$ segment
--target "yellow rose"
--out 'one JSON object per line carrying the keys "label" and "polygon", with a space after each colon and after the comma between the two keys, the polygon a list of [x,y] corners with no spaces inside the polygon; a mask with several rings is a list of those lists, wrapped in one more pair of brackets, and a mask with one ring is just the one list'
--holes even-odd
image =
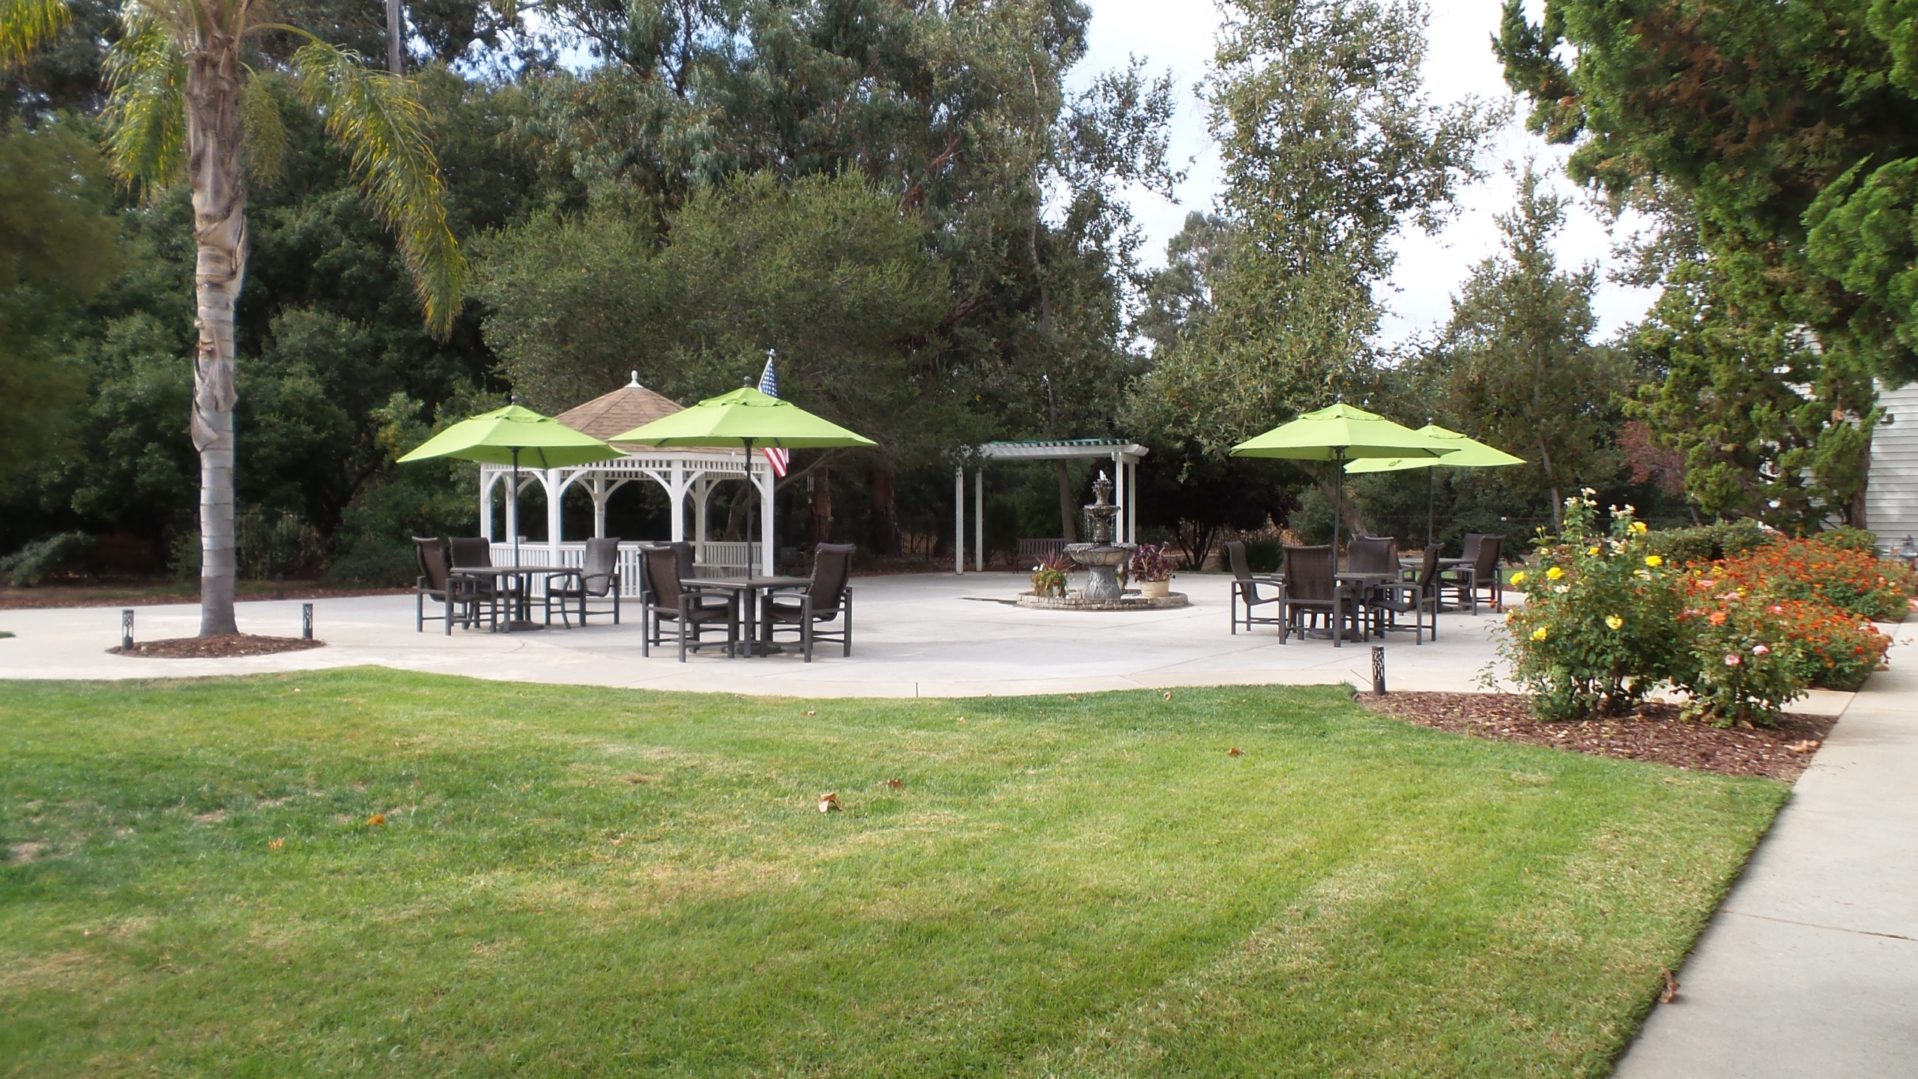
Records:
{"label": "yellow rose", "polygon": [[1615,631],[1621,629],[1623,625],[1623,619],[1619,616],[1614,614],[1606,617],[1605,622],[1610,629]]}
{"label": "yellow rose", "polygon": [[1519,571],[1514,573],[1510,579],[1510,583],[1514,586],[1522,585],[1527,578],[1527,573],[1523,571]]}
{"label": "yellow rose", "polygon": [[1658,554],[1650,555],[1645,558],[1645,564],[1650,567],[1655,568],[1662,566],[1664,560]]}
{"label": "yellow rose", "polygon": [[1540,626],[1533,631],[1530,638],[1535,641],[1543,641],[1547,639],[1549,635],[1548,629],[1544,626]]}
{"label": "yellow rose", "polygon": [[1549,580],[1555,581],[1560,579],[1564,576],[1564,572],[1561,567],[1553,566],[1548,569],[1546,575]]}
{"label": "yellow rose", "polygon": [[1648,527],[1644,521],[1634,521],[1630,526],[1630,531],[1635,534],[1643,534],[1648,531]]}
{"label": "yellow rose", "polygon": [[1601,548],[1597,544],[1588,548],[1587,551],[1588,556],[1597,557],[1601,552]]}

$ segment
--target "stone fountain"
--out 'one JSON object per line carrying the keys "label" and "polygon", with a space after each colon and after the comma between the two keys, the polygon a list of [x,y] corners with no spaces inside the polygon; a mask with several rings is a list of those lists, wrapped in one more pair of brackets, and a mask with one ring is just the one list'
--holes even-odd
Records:
{"label": "stone fountain", "polygon": [[1062,597],[1021,594],[1015,601],[1018,606],[1054,610],[1096,610],[1109,611],[1164,609],[1188,606],[1188,598],[1180,592],[1150,599],[1124,591],[1118,578],[1119,569],[1128,563],[1134,551],[1134,545],[1113,543],[1113,521],[1121,510],[1110,502],[1112,483],[1102,469],[1094,482],[1095,502],[1084,507],[1092,541],[1065,545],[1065,557],[1085,570],[1087,575],[1086,587]]}
{"label": "stone fountain", "polygon": [[1085,517],[1090,526],[1092,541],[1065,545],[1064,552],[1067,558],[1087,570],[1088,580],[1082,592],[1083,599],[1090,603],[1108,604],[1120,602],[1124,591],[1117,577],[1118,568],[1129,561],[1134,548],[1130,544],[1112,544],[1113,522],[1120,509],[1110,502],[1112,484],[1102,469],[1094,482],[1095,502],[1083,507]]}

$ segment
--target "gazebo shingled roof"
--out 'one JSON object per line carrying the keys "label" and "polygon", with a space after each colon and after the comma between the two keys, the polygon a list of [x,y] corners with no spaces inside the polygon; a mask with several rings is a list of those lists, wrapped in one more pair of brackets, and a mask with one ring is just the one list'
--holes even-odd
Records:
{"label": "gazebo shingled roof", "polygon": [[[611,436],[663,417],[683,410],[684,406],[640,385],[635,371],[629,384],[559,414],[555,418],[566,426],[609,442]],[[623,444],[613,443],[621,448],[634,448]]]}

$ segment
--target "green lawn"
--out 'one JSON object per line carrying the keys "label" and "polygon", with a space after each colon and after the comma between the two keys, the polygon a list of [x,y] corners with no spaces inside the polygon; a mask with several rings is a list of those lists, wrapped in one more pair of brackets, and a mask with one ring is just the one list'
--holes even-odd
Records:
{"label": "green lawn", "polygon": [[[1604,1074],[1784,798],[1786,787],[1443,735],[1360,712],[1339,690],[1242,688],[966,701],[807,701],[526,686],[356,670],[142,685],[0,683],[0,1069],[26,1074],[373,1072],[952,1074]],[[845,812],[817,812],[824,791],[837,791]]]}

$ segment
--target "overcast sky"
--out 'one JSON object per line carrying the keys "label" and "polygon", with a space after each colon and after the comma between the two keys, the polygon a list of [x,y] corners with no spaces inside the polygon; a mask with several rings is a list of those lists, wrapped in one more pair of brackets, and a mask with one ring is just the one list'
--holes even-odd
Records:
{"label": "overcast sky", "polygon": [[[1087,0],[1092,12],[1088,56],[1079,75],[1124,65],[1129,55],[1142,56],[1152,74],[1170,70],[1182,99],[1170,139],[1174,162],[1190,161],[1188,178],[1175,203],[1143,190],[1133,193],[1133,210],[1148,239],[1143,253],[1148,264],[1163,264],[1165,241],[1178,232],[1189,210],[1211,210],[1219,189],[1220,163],[1207,131],[1205,109],[1195,90],[1212,56],[1219,16],[1208,0],[1169,5],[1162,0]],[[1481,162],[1489,177],[1463,193],[1460,214],[1436,237],[1415,232],[1400,238],[1393,293],[1383,297],[1388,309],[1381,336],[1390,344],[1432,333],[1447,319],[1451,298],[1476,263],[1498,249],[1495,215],[1513,203],[1515,187],[1504,167],[1532,156],[1562,190],[1570,191],[1561,169],[1564,153],[1523,130],[1522,109],[1514,107],[1512,124],[1492,142]],[[1501,5],[1493,0],[1428,0],[1431,12],[1425,80],[1434,101],[1453,101],[1471,95],[1502,102],[1510,96],[1489,43],[1496,31]],[[1587,209],[1576,199],[1556,248],[1563,266],[1595,262],[1609,268],[1612,242],[1601,219]],[[1608,334],[1643,314],[1652,293],[1607,283],[1601,285],[1597,303],[1601,334]]]}

